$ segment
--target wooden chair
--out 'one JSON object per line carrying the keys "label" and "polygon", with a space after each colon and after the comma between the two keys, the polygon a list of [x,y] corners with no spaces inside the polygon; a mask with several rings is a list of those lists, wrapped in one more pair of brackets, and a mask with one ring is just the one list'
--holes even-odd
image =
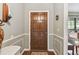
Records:
{"label": "wooden chair", "polygon": [[72,50],[72,55],[74,55],[74,45],[68,45],[68,50]]}

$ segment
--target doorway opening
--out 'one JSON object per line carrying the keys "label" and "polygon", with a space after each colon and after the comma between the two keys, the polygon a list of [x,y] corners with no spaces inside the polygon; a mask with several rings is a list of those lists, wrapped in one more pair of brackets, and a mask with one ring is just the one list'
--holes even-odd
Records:
{"label": "doorway opening", "polygon": [[48,47],[48,12],[44,11],[40,12],[42,11],[38,12],[39,11],[35,12],[37,11],[34,11],[30,12],[30,50],[35,51],[47,51]]}

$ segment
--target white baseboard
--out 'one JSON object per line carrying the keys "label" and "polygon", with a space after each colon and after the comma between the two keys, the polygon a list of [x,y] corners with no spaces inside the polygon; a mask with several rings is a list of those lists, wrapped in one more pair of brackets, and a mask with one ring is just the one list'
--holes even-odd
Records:
{"label": "white baseboard", "polygon": [[48,51],[53,51],[55,54],[56,56],[57,54],[54,49],[48,49]]}
{"label": "white baseboard", "polygon": [[23,51],[22,50],[21,55],[25,52],[24,51],[29,51],[29,49],[23,49]]}

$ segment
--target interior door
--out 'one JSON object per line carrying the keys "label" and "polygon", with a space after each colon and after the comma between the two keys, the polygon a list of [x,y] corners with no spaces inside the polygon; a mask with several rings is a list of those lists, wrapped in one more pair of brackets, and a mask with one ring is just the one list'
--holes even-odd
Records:
{"label": "interior door", "polygon": [[47,50],[47,27],[48,13],[46,12],[31,12],[31,16],[30,14],[31,18],[31,50]]}

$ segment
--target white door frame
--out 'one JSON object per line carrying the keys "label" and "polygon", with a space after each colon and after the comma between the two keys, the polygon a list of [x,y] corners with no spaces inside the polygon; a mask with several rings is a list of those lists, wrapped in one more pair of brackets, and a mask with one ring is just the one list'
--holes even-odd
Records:
{"label": "white door frame", "polygon": [[49,11],[47,10],[30,10],[29,13],[29,50],[31,50],[31,44],[30,46],[31,40],[30,34],[31,36],[30,32],[31,34],[30,29],[31,19],[30,18],[31,12],[47,12],[48,14],[48,19],[47,23],[48,21],[47,28],[48,26],[47,34],[48,38],[47,39],[47,50],[49,50]]}
{"label": "white door frame", "polygon": [[68,54],[68,24],[67,26],[68,20],[68,4],[66,2],[64,5],[64,47],[63,52],[64,50],[63,54],[66,55]]}

